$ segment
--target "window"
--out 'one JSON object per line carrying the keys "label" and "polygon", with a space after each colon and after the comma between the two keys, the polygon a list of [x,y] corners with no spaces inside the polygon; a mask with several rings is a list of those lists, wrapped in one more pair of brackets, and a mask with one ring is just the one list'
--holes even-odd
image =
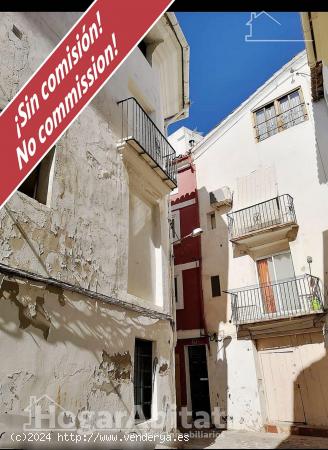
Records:
{"label": "window", "polygon": [[54,157],[55,151],[55,146],[43,159],[32,172],[27,178],[20,186],[17,191],[19,191],[43,204],[49,204],[51,191],[50,187],[53,170]]}
{"label": "window", "polygon": [[300,123],[307,119],[307,115],[302,93],[300,88],[297,89],[254,111],[254,116],[256,136],[257,140],[261,141],[277,133]]}
{"label": "window", "polygon": [[134,393],[135,415],[135,419],[140,421],[143,420],[147,420],[151,418],[152,394],[152,377],[153,355],[152,343],[153,342],[139,339],[135,339],[134,377]]}
{"label": "window", "polygon": [[282,129],[286,129],[304,121],[305,119],[305,111],[303,108],[299,91],[295,91],[283,97],[278,100],[280,109],[280,120]]}
{"label": "window", "polygon": [[263,312],[268,313],[275,313],[281,311],[287,311],[292,309],[299,310],[301,307],[296,283],[290,282],[286,283],[286,281],[295,279],[295,275],[291,253],[289,251],[283,253],[277,254],[264,258],[258,259],[256,262],[259,285],[261,286],[261,295]]}
{"label": "window", "polygon": [[145,57],[146,59],[147,55],[147,45],[145,41],[146,40],[142,40],[138,45],[138,47],[142,53]]}
{"label": "window", "polygon": [[177,276],[175,276],[174,279],[174,288],[175,302],[177,305],[178,301],[178,283]]}
{"label": "window", "polygon": [[180,240],[181,235],[180,234],[180,211],[178,210],[172,212],[171,229],[171,235],[172,241],[173,243]]}
{"label": "window", "polygon": [[181,267],[179,266],[175,266],[174,286],[175,292],[174,291],[175,297],[175,302],[176,310],[182,309],[184,308],[184,304],[183,281],[183,270],[179,268]]}
{"label": "window", "polygon": [[138,47],[148,62],[151,67],[152,65],[152,54],[156,46],[152,45],[152,43],[148,43],[143,39],[138,45]]}
{"label": "window", "polygon": [[207,218],[208,230],[212,230],[216,228],[216,221],[215,212],[210,212],[212,213],[208,213]]}
{"label": "window", "polygon": [[174,282],[175,286],[176,304],[176,308],[177,310],[182,309],[184,309],[184,286],[183,275],[185,271],[199,267],[199,261],[192,261],[187,263],[175,265],[174,268],[174,275],[175,279]]}
{"label": "window", "polygon": [[217,276],[211,276],[211,281],[212,297],[216,297],[221,296],[220,280],[219,275],[215,275]]}
{"label": "window", "polygon": [[278,132],[277,119],[275,110],[274,103],[272,103],[260,109],[255,112],[255,120],[256,124],[257,136],[259,141],[267,138],[277,133]]}

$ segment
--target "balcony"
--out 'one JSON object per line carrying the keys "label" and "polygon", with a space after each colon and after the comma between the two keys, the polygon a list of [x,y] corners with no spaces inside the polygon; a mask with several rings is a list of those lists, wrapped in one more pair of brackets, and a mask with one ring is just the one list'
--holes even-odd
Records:
{"label": "balcony", "polygon": [[285,194],[243,209],[227,214],[228,218],[229,239],[232,242],[243,246],[245,250],[251,250],[262,245],[268,244],[285,239],[289,241],[294,240],[297,234],[298,227],[293,203],[293,199],[290,195]]}
{"label": "balcony", "polygon": [[172,190],[177,186],[177,170],[175,157],[176,157],[175,151],[166,138],[154,123],[135,98],[129,98],[118,102],[121,108],[121,121],[122,133],[121,135],[122,143],[129,143]]}
{"label": "balcony", "polygon": [[[235,325],[242,326],[241,331],[252,332],[256,332],[268,333],[268,330],[274,328],[273,322],[279,322],[278,327],[280,332],[291,328],[291,320],[298,320],[303,328],[307,322],[307,327],[313,326],[313,317],[324,313],[323,300],[319,278],[308,274],[305,275],[271,283],[264,283],[258,286],[247,287],[229,292],[231,296],[232,318]],[[294,321],[293,326],[295,333],[298,326]],[[303,316],[311,316],[310,321]],[[281,324],[284,320],[285,324]]]}

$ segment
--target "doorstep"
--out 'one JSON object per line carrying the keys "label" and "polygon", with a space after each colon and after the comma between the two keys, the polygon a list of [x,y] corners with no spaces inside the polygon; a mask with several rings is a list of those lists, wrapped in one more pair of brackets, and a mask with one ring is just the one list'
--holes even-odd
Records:
{"label": "doorstep", "polygon": [[321,427],[301,424],[289,423],[285,423],[279,422],[281,423],[264,424],[264,430],[268,433],[288,433],[292,435],[310,436],[319,437],[328,437],[328,427]]}

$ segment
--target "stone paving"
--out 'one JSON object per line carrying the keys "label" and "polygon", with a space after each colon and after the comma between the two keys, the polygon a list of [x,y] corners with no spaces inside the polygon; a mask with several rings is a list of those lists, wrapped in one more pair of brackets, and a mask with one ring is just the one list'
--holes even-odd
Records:
{"label": "stone paving", "polygon": [[155,448],[178,448],[187,449],[191,448],[200,449],[286,449],[304,449],[308,448],[323,449],[328,449],[328,438],[289,435],[284,433],[247,432],[245,431],[224,431],[215,437],[209,438],[198,438],[192,439],[187,443],[181,443],[178,447],[158,446]]}

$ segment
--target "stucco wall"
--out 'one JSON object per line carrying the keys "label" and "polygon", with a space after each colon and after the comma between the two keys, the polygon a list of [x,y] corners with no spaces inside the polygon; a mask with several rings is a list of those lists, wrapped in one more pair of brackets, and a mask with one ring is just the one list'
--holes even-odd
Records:
{"label": "stucco wall", "polygon": [[[171,314],[170,251],[168,233],[168,220],[167,189],[146,163],[136,156],[136,161],[123,154],[134,154],[131,147],[118,151],[117,144],[121,138],[119,101],[132,96],[137,97],[160,128],[164,128],[159,85],[159,76],[155,61],[152,68],[137,48],[125,63],[61,138],[56,147],[50,204],[46,206],[20,193],[16,193],[0,213],[0,262],[9,266],[52,278],[132,304]],[[133,411],[133,365],[135,337],[153,340],[157,362],[154,393],[154,416],[175,403],[174,390],[173,337],[170,321],[155,319],[71,293],[52,291],[48,287],[21,280],[0,280],[1,329],[0,333],[2,413],[11,417],[20,415],[30,395],[40,396],[46,393],[63,406],[71,408],[75,412],[82,408]],[[3,13],[0,20],[0,58],[2,62],[1,75],[0,108],[4,107],[38,67],[78,17],[76,13]],[[130,182],[133,177],[142,179],[139,189],[149,192],[155,189],[160,218],[161,242],[157,244],[156,267],[140,266],[140,271],[152,270],[151,279],[161,286],[161,294],[151,301],[128,294],[129,200]],[[166,415],[164,428],[171,429],[175,424],[175,415],[169,410]],[[18,39],[11,30],[14,24],[23,34],[22,40]]]}
{"label": "stucco wall", "polygon": [[30,396],[41,397],[46,394],[64,409],[72,412],[76,415],[81,411],[107,411],[112,415],[122,413],[121,427],[130,426],[134,408],[133,379],[135,338],[153,340],[154,364],[153,422],[145,425],[155,427],[161,413],[165,419],[159,426],[168,430],[175,426],[175,416],[170,412],[175,397],[173,385],[174,374],[173,347],[173,333],[169,322],[153,318],[55,287],[51,287],[39,282],[26,283],[24,279],[13,277],[1,277],[0,297],[1,309],[1,317],[0,326],[2,363],[0,373],[0,421],[5,430],[18,429],[27,421],[27,413],[23,411],[29,404]]}
{"label": "stucco wall", "polygon": [[[55,171],[52,187],[52,201],[49,209],[19,193],[7,204],[11,215],[3,208],[0,215],[3,245],[0,250],[0,259],[6,264],[57,278],[111,295],[117,295],[119,291],[126,292],[127,279],[128,215],[128,174],[116,146],[120,138],[120,110],[116,102],[133,95],[128,86],[137,86],[155,111],[160,110],[160,102],[156,69],[152,69],[140,51],[136,49],[129,59],[91,104],[78,118],[57,144]],[[45,18],[50,22],[51,16],[44,14],[14,14],[6,13],[1,16],[1,59],[4,63],[2,78],[1,106],[4,107],[52,49],[56,42],[53,32],[45,22]],[[14,23],[24,34],[21,41],[10,31]],[[22,232],[14,223],[15,219],[29,239],[22,238]],[[75,18],[64,14],[67,25]]]}
{"label": "stucco wall", "polygon": [[[305,54],[297,57],[229,118],[221,124],[217,130],[209,134],[195,152],[195,159],[200,206],[200,220],[202,229],[207,230],[206,214],[212,210],[209,200],[209,192],[225,186],[236,192],[237,188],[237,178],[248,176],[254,171],[269,167],[274,169],[279,194],[289,194],[293,197],[299,230],[296,241],[289,242],[296,276],[308,272],[307,256],[313,256],[312,273],[324,281],[327,277],[327,258],[325,247],[328,224],[327,188],[325,152],[323,142],[327,142],[325,124],[316,134],[321,133],[321,146],[316,139],[310,88],[310,77],[306,75],[295,75],[296,72],[309,74]],[[252,344],[236,340],[236,328],[227,322],[231,319],[230,297],[223,292],[220,298],[211,299],[210,276],[220,274],[222,291],[257,284],[256,264],[248,254],[237,258],[228,239],[227,215],[229,208],[223,206],[216,214],[216,229],[204,232],[202,236],[203,276],[203,285],[206,317],[208,328],[213,332],[218,332],[223,340],[211,347],[211,393],[212,407],[221,402],[226,404],[231,428],[259,428],[262,423],[260,397],[261,376],[257,368],[256,353],[252,348]],[[309,119],[304,122],[257,143],[255,139],[251,110],[266,103],[300,86],[302,87]],[[221,347],[225,349],[225,362],[219,355]],[[292,66],[295,74],[289,73]]]}

